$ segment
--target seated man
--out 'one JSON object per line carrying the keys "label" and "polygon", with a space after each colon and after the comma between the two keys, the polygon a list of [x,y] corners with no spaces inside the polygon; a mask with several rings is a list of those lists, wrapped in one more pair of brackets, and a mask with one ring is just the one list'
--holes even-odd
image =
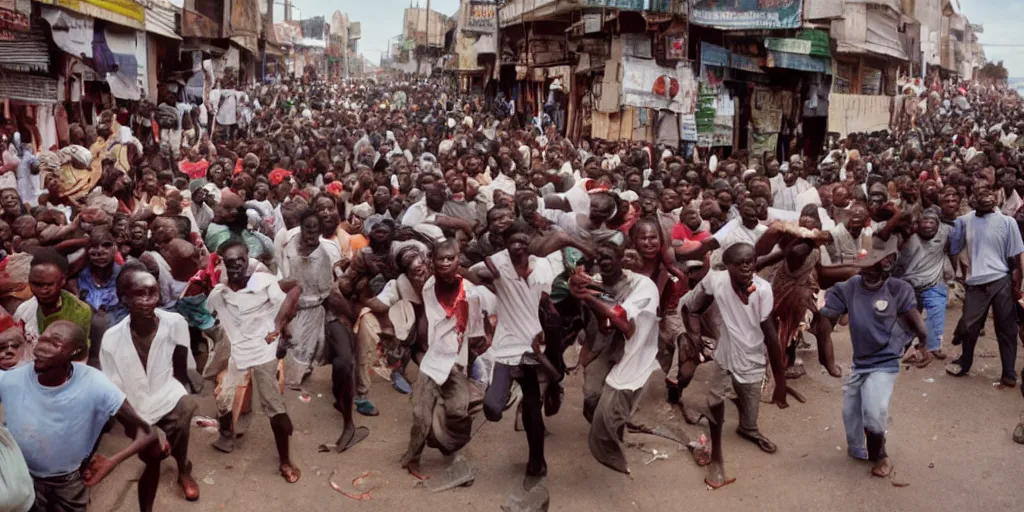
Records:
{"label": "seated man", "polygon": [[[85,332],[79,325],[67,320],[56,320],[47,327],[39,338],[34,350],[34,362],[0,374],[0,401],[4,404],[8,429],[22,450],[35,487],[36,499],[34,510],[73,512],[86,512],[89,499],[88,488],[96,485],[124,460],[146,449],[147,465],[159,463],[162,453],[155,429],[138,416],[121,391],[98,370],[72,361],[84,359],[88,351]],[[109,459],[99,455],[91,456],[105,425],[112,417],[116,417],[127,426],[141,432],[132,443]],[[146,512],[152,511],[155,483],[144,479],[139,482],[139,509]]]}
{"label": "seated man", "polygon": [[[67,320],[79,326],[85,334],[86,343],[88,346],[92,315],[89,305],[79,299],[73,294],[63,289],[67,278],[69,266],[67,258],[52,249],[44,248],[35,251],[29,273],[29,284],[34,297],[21,304],[13,315],[16,322],[23,322],[26,338],[34,346],[42,332],[51,324],[59,320]],[[84,361],[88,356],[88,351],[77,355]]]}
{"label": "seated man", "polygon": [[[188,501],[199,499],[199,488],[191,473],[191,465],[188,459],[188,445],[191,419],[198,405],[186,392],[188,359],[192,356],[189,350],[188,325],[179,314],[156,309],[160,299],[159,285],[151,274],[138,270],[129,270],[121,274],[117,280],[118,290],[129,311],[129,318],[108,329],[104,337],[99,356],[103,373],[128,397],[128,401],[145,421],[160,428],[166,435],[178,468],[178,480]],[[141,481],[151,482],[151,486],[146,490],[155,493],[160,475],[160,464],[148,464]]]}

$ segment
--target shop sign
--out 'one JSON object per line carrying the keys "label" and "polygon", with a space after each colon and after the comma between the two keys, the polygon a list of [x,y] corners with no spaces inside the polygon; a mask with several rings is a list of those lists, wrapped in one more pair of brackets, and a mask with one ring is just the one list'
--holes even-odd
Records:
{"label": "shop sign", "polygon": [[763,73],[760,65],[757,59],[753,57],[734,53],[730,53],[729,58],[730,62],[729,67],[736,69],[753,73]]}
{"label": "shop sign", "polygon": [[729,52],[726,48],[706,42],[702,42],[701,47],[701,62],[706,65],[725,67],[729,67]]}
{"label": "shop sign", "polygon": [[145,19],[144,7],[132,0],[53,0],[45,3],[49,3],[74,11],[91,15],[89,6],[120,15],[143,24]]}
{"label": "shop sign", "polygon": [[602,32],[602,14],[598,13],[583,14],[584,28],[584,33],[586,34]]}
{"label": "shop sign", "polygon": [[690,22],[694,24],[735,30],[799,28],[801,24],[802,6],[802,0],[760,0],[756,2],[721,2],[717,0],[693,0],[690,12]]}
{"label": "shop sign", "polygon": [[672,4],[671,0],[581,0],[581,4],[585,7],[603,8],[623,10],[671,13],[672,9]]}
{"label": "shop sign", "polygon": [[802,71],[831,74],[831,65],[829,59],[798,54],[769,50],[769,55],[767,61],[767,67],[791,69]]}
{"label": "shop sign", "polygon": [[685,113],[692,112],[696,101],[697,83],[689,65],[680,62],[675,68],[658,66],[653,60],[623,57],[622,62],[622,93],[621,104],[641,108],[667,109],[677,113]]}
{"label": "shop sign", "polygon": [[667,34],[665,37],[665,45],[666,59],[673,60],[682,60],[686,59],[687,51],[687,41],[685,33],[680,33],[678,34]]}
{"label": "shop sign", "polygon": [[463,24],[461,30],[469,32],[492,33],[497,29],[497,6],[494,2],[483,0],[474,0],[469,3],[466,16]]}
{"label": "shop sign", "polygon": [[795,54],[809,55],[811,51],[812,43],[806,40],[791,38],[774,38],[770,37],[765,39],[765,47],[770,50]]}

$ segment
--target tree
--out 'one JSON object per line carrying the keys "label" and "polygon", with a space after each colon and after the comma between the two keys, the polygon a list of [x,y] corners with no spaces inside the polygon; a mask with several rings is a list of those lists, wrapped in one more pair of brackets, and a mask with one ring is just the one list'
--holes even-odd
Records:
{"label": "tree", "polygon": [[1001,82],[1005,82],[1009,77],[1009,72],[1004,66],[1003,61],[993,62],[989,61],[981,68],[978,75],[981,80],[992,80]]}

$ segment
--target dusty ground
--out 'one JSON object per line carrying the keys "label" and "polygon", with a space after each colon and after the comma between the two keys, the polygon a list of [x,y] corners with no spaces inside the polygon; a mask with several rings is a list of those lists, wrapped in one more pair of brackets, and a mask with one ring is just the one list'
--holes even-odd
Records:
{"label": "dusty ground", "polygon": [[[995,389],[999,363],[990,323],[971,378],[956,379],[945,375],[941,364],[901,372],[892,404],[888,448],[900,479],[911,484],[903,489],[869,476],[867,464],[847,458],[841,416],[842,382],[823,373],[813,354],[804,354],[809,374],[793,383],[809,400],[785,410],[763,404],[760,422],[763,432],[779,445],[779,453],[768,456],[734,434],[737,412],[728,405],[725,444],[727,468],[738,482],[719,491],[708,491],[703,483],[704,472],[676,443],[645,435],[627,435],[627,439],[670,454],[669,458],[644,465],[647,454],[628,448],[633,474],[627,477],[605,468],[593,459],[587,447],[588,425],[581,415],[581,374],[568,378],[565,404],[558,415],[548,420],[547,454],[552,511],[669,510],[695,503],[721,510],[780,511],[851,511],[1022,510],[1024,499],[1018,477],[1024,470],[1024,447],[1011,442],[1011,433],[1024,407],[1019,391]],[[499,423],[485,424],[466,450],[478,473],[475,485],[435,495],[414,486],[414,480],[397,466],[408,439],[410,409],[407,398],[375,379],[372,396],[382,415],[356,420],[371,429],[371,437],[346,454],[317,453],[317,445],[333,440],[340,433],[340,416],[329,404],[329,368],[320,368],[309,382],[312,403],[301,403],[296,392],[288,391],[288,406],[297,431],[292,440],[292,456],[304,472],[300,482],[291,486],[276,474],[277,460],[269,425],[261,415],[254,418],[249,433],[234,454],[222,455],[208,446],[216,434],[193,428],[191,454],[203,497],[198,503],[186,503],[174,481],[174,463],[165,461],[156,510],[198,511],[367,510],[497,510],[509,494],[521,486],[527,452],[525,434],[514,432],[511,414]],[[91,511],[137,511],[135,482],[142,469],[137,459],[126,462],[93,492]],[[333,470],[342,487],[367,470],[379,470],[386,482],[368,501],[355,501],[336,492],[327,483]],[[699,428],[685,425],[678,414],[663,407],[663,388],[655,384],[645,396],[642,420],[676,426],[695,438]],[[836,334],[837,358],[848,371],[850,350],[847,331]],[[702,371],[683,397],[690,404],[702,399],[706,385]],[[442,470],[440,453],[428,449],[423,469],[435,475]],[[127,443],[118,429],[101,443],[102,454]],[[212,398],[203,398],[201,412],[212,417],[215,410]],[[951,332],[960,311],[951,311],[946,333]],[[661,372],[652,376],[652,384],[661,383]]]}

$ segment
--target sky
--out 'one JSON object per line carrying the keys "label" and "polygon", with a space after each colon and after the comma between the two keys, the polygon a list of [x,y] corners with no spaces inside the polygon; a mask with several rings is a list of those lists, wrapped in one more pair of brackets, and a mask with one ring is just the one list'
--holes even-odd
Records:
{"label": "sky", "polygon": [[[1024,2],[1017,0],[960,0],[962,14],[966,16],[971,24],[984,24],[984,33],[979,36],[979,41],[983,44],[987,61],[1004,61],[1004,66],[1008,69],[1010,77],[1024,77],[1024,38],[1020,37],[1024,29]],[[1014,47],[1003,47],[987,46],[986,43],[1012,44],[1021,45]]]}
{"label": "sky", "polygon": [[[293,19],[324,16],[328,21],[335,10],[347,13],[351,21],[361,22],[362,37],[359,43],[359,51],[372,62],[377,63],[382,53],[386,54],[389,47],[389,39],[401,33],[404,9],[410,6],[409,0],[344,0],[329,2],[314,0],[293,0]],[[985,32],[978,37],[981,43],[1021,44],[1016,47],[1003,47],[985,46],[986,56],[991,61],[1003,60],[1012,77],[1024,77],[1024,41],[1020,36],[1024,26],[1024,0],[959,0],[963,14],[974,24],[984,24]],[[452,15],[458,10],[459,0],[431,0],[431,8],[447,15]],[[283,20],[283,0],[275,0],[275,20]],[[422,7],[426,7],[426,0],[411,0]]]}
{"label": "sky", "polygon": [[[318,16],[324,16],[329,24],[331,16],[336,10],[348,14],[350,21],[361,23],[361,38],[358,44],[358,51],[372,63],[378,63],[381,55],[387,53],[389,46],[389,39],[401,34],[404,9],[410,6],[409,0],[336,0],[332,1],[314,0],[293,0],[292,18],[296,20]],[[431,0],[431,9],[450,16],[458,10],[459,0]],[[283,5],[283,0],[274,0],[275,6],[274,21],[283,20]],[[426,0],[413,0],[413,6],[426,7]]]}

